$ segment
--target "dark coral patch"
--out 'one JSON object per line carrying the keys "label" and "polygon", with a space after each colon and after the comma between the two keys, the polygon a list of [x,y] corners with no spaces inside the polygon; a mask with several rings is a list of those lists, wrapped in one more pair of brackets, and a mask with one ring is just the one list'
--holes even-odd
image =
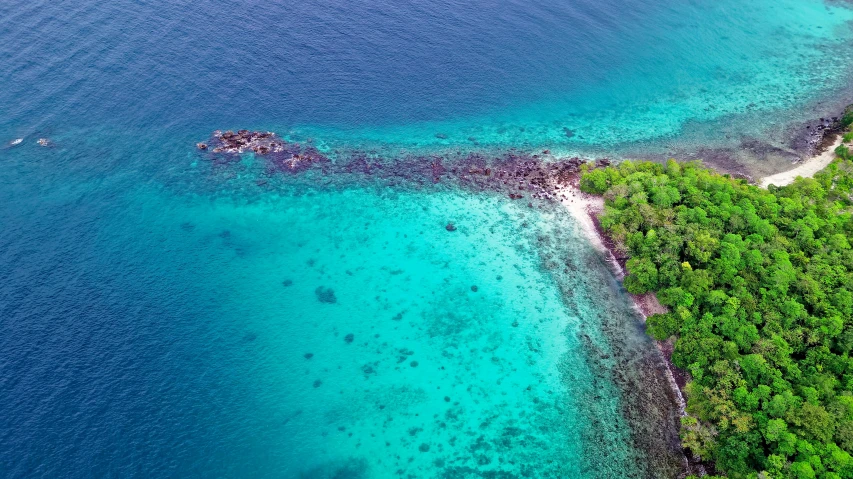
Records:
{"label": "dark coral patch", "polygon": [[316,297],[321,303],[332,304],[336,303],[337,301],[334,291],[330,288],[325,288],[321,286],[315,290]]}

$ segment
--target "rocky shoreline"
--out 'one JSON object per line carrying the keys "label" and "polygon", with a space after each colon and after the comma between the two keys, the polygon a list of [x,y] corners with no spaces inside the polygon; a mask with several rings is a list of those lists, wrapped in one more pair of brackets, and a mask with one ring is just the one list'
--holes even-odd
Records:
{"label": "rocky shoreline", "polygon": [[[562,202],[577,221],[588,240],[605,259],[611,267],[611,271],[621,282],[627,274],[626,265],[628,258],[604,231],[600,224],[599,217],[604,211],[604,198],[583,193],[577,184],[562,187]],[[690,378],[688,373],[675,366],[671,359],[674,345],[672,341],[655,341],[657,348],[661,353],[666,365],[665,376],[669,385],[672,399],[677,405],[679,418],[686,416],[686,396],[685,387]],[[625,292],[631,298],[635,310],[644,322],[650,315],[666,313],[668,309],[660,303],[654,293],[636,295]],[[706,474],[706,468],[698,459],[685,456],[685,470],[700,476]]]}

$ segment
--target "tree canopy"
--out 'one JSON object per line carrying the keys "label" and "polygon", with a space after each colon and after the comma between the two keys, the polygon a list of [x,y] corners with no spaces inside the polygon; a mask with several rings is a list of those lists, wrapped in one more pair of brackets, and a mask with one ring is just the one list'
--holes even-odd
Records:
{"label": "tree canopy", "polygon": [[605,168],[586,167],[580,180],[583,191],[603,195],[607,203],[600,219],[603,229],[629,257],[624,285],[634,295],[653,291],[670,312],[647,318],[648,333],[660,341],[675,337],[673,363],[691,375],[687,386],[688,414],[682,425],[683,445],[713,464],[719,472],[733,478],[853,478],[853,247],[853,160],[845,148],[837,160],[813,178],[799,178],[789,186],[764,189],[713,172],[696,163],[625,162]]}

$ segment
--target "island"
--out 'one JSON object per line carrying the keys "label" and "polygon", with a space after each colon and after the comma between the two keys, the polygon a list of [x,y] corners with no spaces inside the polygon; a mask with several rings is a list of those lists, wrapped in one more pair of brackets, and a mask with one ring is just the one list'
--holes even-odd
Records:
{"label": "island", "polygon": [[848,108],[840,123],[847,130],[840,134],[827,166],[810,177],[800,176],[762,187],[712,171],[697,163],[626,162],[601,168],[581,166],[580,189],[591,196],[584,205],[599,205],[589,211],[603,235],[601,242],[625,269],[624,288],[638,299],[652,297],[659,305],[647,318],[647,331],[668,351],[687,400],[681,433],[684,448],[708,470],[729,478],[853,478],[853,340],[853,155],[849,146],[853,139],[853,109]]}

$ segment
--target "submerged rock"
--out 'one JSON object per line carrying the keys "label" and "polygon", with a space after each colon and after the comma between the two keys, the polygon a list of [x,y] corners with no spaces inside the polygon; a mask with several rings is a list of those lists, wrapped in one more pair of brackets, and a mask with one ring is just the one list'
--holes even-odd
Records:
{"label": "submerged rock", "polygon": [[332,304],[337,303],[336,297],[334,291],[330,288],[325,288],[320,285],[315,291],[317,298],[321,303]]}
{"label": "submerged rock", "polygon": [[457,230],[457,227],[452,223],[448,223],[445,228],[447,231],[452,232]]}

